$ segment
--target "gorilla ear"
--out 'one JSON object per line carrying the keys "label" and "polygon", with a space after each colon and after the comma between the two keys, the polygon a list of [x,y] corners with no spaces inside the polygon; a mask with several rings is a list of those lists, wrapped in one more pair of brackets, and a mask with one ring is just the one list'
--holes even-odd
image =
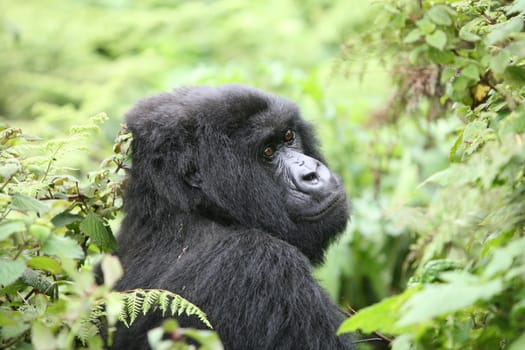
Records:
{"label": "gorilla ear", "polygon": [[202,181],[199,173],[197,172],[199,171],[193,171],[184,175],[183,179],[189,186],[195,188],[200,189]]}

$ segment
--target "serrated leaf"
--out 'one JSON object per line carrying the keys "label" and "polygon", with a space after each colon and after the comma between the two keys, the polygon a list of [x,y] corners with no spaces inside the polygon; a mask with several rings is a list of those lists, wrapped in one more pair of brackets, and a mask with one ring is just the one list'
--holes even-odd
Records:
{"label": "serrated leaf", "polygon": [[20,259],[14,260],[0,259],[0,285],[7,286],[16,281],[23,273],[26,267],[24,261]]}
{"label": "serrated leaf", "polygon": [[446,7],[442,6],[434,6],[427,11],[427,16],[435,23],[439,25],[448,26],[452,25],[452,20],[449,13],[448,12]]}
{"label": "serrated leaf", "polygon": [[0,240],[3,240],[9,237],[11,234],[19,232],[24,232],[26,229],[24,222],[20,221],[16,221],[12,220],[14,221],[7,221],[0,223]]}
{"label": "serrated leaf", "polygon": [[55,255],[61,257],[76,259],[81,259],[84,257],[84,253],[78,242],[71,238],[63,236],[51,235],[44,243],[42,249],[45,254],[50,255]]}
{"label": "serrated leaf", "polygon": [[34,198],[24,195],[17,193],[12,196],[12,205],[13,207],[22,211],[31,211],[39,213],[44,213],[48,211],[48,206]]}
{"label": "serrated leaf", "polygon": [[38,256],[32,258],[27,262],[27,266],[37,269],[49,272],[52,274],[57,274],[61,272],[62,270],[61,266],[58,262],[51,258],[46,256]]}
{"label": "serrated leaf", "polygon": [[431,46],[436,48],[442,51],[445,47],[447,42],[447,38],[446,33],[440,30],[436,30],[435,32],[431,34],[426,36],[426,42]]}
{"label": "serrated leaf", "polygon": [[369,333],[376,331],[380,331],[393,334],[399,333],[401,329],[396,324],[401,316],[401,309],[403,305],[416,291],[416,289],[407,289],[401,294],[386,298],[379,302],[370,306],[360,310],[342,323],[337,332],[337,334],[341,334],[360,330]]}
{"label": "serrated leaf", "polygon": [[80,229],[90,237],[93,243],[99,247],[104,251],[115,251],[117,248],[117,242],[115,238],[111,232],[107,229],[103,222],[99,217],[94,214],[89,214],[82,222],[80,225]]}
{"label": "serrated leaf", "polygon": [[434,285],[428,285],[421,291],[411,297],[406,303],[402,311],[402,316],[397,325],[401,327],[415,325],[432,319],[439,316],[455,312],[474,305],[479,300],[485,300],[489,299],[503,290],[504,286],[502,281],[498,279],[488,282],[476,281],[477,283],[469,281],[456,281],[453,283]]}

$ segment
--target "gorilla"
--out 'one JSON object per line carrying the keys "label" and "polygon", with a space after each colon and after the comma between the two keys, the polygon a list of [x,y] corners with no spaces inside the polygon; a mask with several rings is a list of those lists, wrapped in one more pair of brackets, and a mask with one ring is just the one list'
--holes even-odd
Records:
{"label": "gorilla", "polygon": [[[117,285],[118,290],[141,288],[161,288],[179,294],[197,305],[205,312],[227,349],[353,349],[349,335],[337,336],[335,332],[345,317],[311,276],[312,266],[321,263],[325,249],[345,227],[350,211],[340,179],[328,169],[319,151],[311,126],[302,118],[296,105],[285,99],[242,85],[226,85],[218,87],[186,87],[140,100],[126,115],[126,123],[133,135],[131,168],[124,200],[125,216],[118,236],[119,248],[117,253],[125,270],[124,276]],[[115,334],[113,349],[148,349],[147,331],[161,323],[161,313],[151,313],[137,319],[130,329],[120,326]],[[181,326],[201,328],[206,327],[195,317],[178,317]]]}

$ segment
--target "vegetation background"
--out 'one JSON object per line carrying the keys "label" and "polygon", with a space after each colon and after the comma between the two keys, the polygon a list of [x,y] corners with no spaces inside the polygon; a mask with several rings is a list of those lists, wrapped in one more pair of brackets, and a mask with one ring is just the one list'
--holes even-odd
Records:
{"label": "vegetation background", "polygon": [[[162,291],[111,292],[111,287],[121,272],[118,262],[108,254],[116,248],[113,234],[118,228],[130,135],[120,128],[123,114],[138,98],[182,85],[243,83],[286,96],[299,104],[305,117],[315,124],[330,166],[343,176],[353,207],[352,221],[341,240],[330,249],[325,265],[315,275],[338,303],[360,311],[341,326],[340,331],[385,332],[393,349],[525,349],[525,153],[523,142],[525,127],[525,40],[524,25],[525,1],[396,0],[392,1],[320,0],[186,1],[146,0],[0,1],[0,304],[0,347],[14,349],[102,348],[99,326],[113,327],[117,321],[129,322],[156,307],[168,312],[196,314],[206,322],[204,314],[189,301]],[[194,337],[210,349],[222,348],[213,333],[181,329],[169,322],[149,335],[153,349],[180,348],[182,344],[161,338],[166,331],[175,339]],[[90,267],[102,260],[105,284],[97,286]]]}

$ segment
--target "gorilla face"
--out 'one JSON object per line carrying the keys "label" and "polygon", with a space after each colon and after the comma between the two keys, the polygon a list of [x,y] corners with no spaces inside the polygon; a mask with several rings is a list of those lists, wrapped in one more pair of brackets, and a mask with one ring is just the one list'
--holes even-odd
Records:
{"label": "gorilla face", "polygon": [[[151,164],[134,168],[151,169],[150,180],[143,173],[135,177],[147,181],[142,186],[156,186],[156,192],[164,196],[162,200],[172,205],[173,209],[199,215],[224,224],[261,229],[297,247],[315,264],[322,260],[324,250],[336,234],[344,229],[348,216],[348,207],[345,193],[340,181],[327,167],[318,151],[310,125],[302,119],[296,106],[287,100],[239,85],[226,85],[218,88],[202,87],[187,88],[145,100],[131,111],[127,120],[141,149],[134,149],[134,163],[150,160]],[[152,144],[143,140],[160,140]],[[141,135],[147,129],[148,135]]]}
{"label": "gorilla face", "polygon": [[287,211],[293,221],[297,223],[303,220],[310,221],[322,220],[324,216],[329,215],[331,210],[335,210],[345,202],[345,196],[341,189],[340,182],[321,161],[304,154],[299,137],[293,129],[288,129],[282,133],[281,138],[265,146],[262,152],[263,159],[272,165],[272,169],[286,188],[285,197],[285,203]]}

